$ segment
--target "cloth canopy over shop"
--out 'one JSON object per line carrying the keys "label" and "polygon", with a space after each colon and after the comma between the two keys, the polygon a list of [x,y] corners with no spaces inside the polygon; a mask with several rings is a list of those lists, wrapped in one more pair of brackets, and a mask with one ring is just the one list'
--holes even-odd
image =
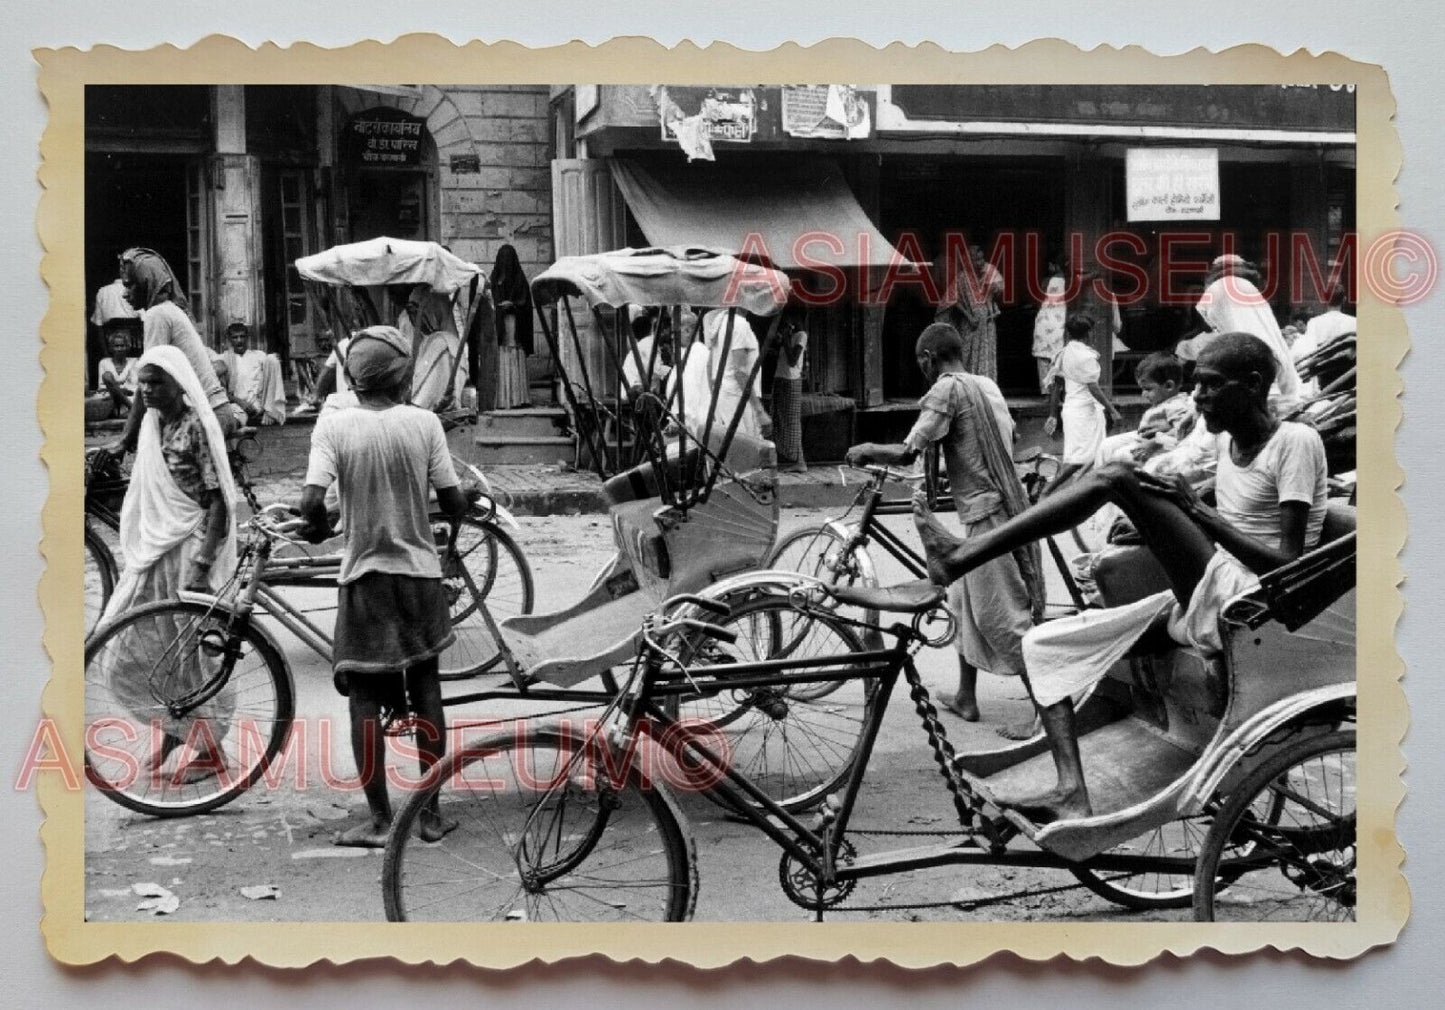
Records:
{"label": "cloth canopy over shop", "polygon": [[743,162],[698,162],[658,167],[619,157],[612,162],[613,175],[627,204],[649,242],[656,246],[699,246],[765,256],[781,269],[811,269],[823,264],[836,267],[886,267],[907,262],[866,216],[836,163],[824,158],[769,162],[765,170]]}
{"label": "cloth canopy over shop", "polygon": [[737,308],[756,315],[770,316],[784,308],[791,286],[786,275],[759,264],[742,261],[728,253],[699,248],[625,249],[605,253],[561,258],[533,281],[534,299],[541,305],[567,295],[581,295],[589,305],[618,307],[629,304],[647,306],[689,305]]}
{"label": "cloth canopy over shop", "polygon": [[367,241],[336,246],[319,253],[296,260],[295,265],[302,279],[330,285],[365,286],[426,284],[435,292],[451,294],[481,278],[485,290],[485,279],[480,268],[459,258],[437,243],[379,237]]}

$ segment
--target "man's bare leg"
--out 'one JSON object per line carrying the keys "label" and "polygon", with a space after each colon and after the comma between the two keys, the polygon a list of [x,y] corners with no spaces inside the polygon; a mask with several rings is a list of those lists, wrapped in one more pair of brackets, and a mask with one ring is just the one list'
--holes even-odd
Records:
{"label": "man's bare leg", "polygon": [[[406,687],[415,720],[418,756],[422,777],[445,755],[445,719],[439,683],[437,658],[433,657],[408,669],[406,673]],[[443,817],[439,812],[437,793],[433,793],[432,798],[419,817],[419,835],[426,842],[438,841],[459,826],[456,820]]]}
{"label": "man's bare leg", "polygon": [[358,773],[370,810],[370,821],[342,832],[333,843],[340,846],[384,848],[387,843],[392,817],[384,769],[384,736],[381,722],[379,701],[361,677],[351,677],[350,685],[351,744]]}
{"label": "man's bare leg", "polygon": [[915,495],[913,506],[915,523],[924,547],[930,581],[946,586],[979,565],[1048,536],[1064,533],[1111,501],[1127,514],[1168,575],[1176,598],[1186,605],[1214,551],[1214,545],[1174,502],[1142,488],[1133,465],[1114,463],[1092,469],[1075,481],[994,529],[963,539],[950,534],[932,514],[922,496]]}
{"label": "man's bare leg", "polygon": [[1057,782],[1054,789],[1042,795],[1029,797],[996,796],[1000,803],[1014,808],[1038,823],[1086,817],[1092,814],[1082,767],[1071,699],[1066,699],[1041,709],[1040,714],[1055,766]]}
{"label": "man's bare leg", "polygon": [[964,721],[969,722],[977,722],[980,717],[976,693],[978,670],[959,655],[959,682],[957,692],[952,699],[945,700],[944,707]]}

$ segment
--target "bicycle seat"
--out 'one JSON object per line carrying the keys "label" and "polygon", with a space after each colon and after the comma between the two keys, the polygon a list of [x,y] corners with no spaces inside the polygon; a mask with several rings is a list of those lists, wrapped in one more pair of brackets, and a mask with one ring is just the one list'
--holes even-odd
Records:
{"label": "bicycle seat", "polygon": [[232,445],[244,439],[256,436],[259,432],[259,428],[250,426],[243,426],[234,430],[226,436],[226,441],[228,445]]}
{"label": "bicycle seat", "polygon": [[1013,456],[1013,462],[1016,464],[1026,464],[1034,461],[1044,454],[1042,448],[1035,446],[1016,452]]}
{"label": "bicycle seat", "polygon": [[893,586],[879,587],[858,586],[854,587],[829,586],[829,593],[841,603],[871,611],[899,613],[922,613],[934,608],[943,600],[945,590],[925,579]]}

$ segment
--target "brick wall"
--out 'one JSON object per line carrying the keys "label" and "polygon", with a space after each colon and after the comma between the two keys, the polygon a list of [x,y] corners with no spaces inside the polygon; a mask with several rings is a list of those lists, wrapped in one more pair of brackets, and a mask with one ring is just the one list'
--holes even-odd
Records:
{"label": "brick wall", "polygon": [[[502,244],[513,244],[530,279],[550,265],[553,259],[548,112],[549,90],[547,85],[483,86],[448,86],[441,89],[460,114],[460,120],[443,128],[436,138],[440,155],[441,241],[464,259],[490,266]],[[461,150],[462,133],[471,137],[465,149],[476,154],[480,165],[477,172],[452,172],[451,153]]]}

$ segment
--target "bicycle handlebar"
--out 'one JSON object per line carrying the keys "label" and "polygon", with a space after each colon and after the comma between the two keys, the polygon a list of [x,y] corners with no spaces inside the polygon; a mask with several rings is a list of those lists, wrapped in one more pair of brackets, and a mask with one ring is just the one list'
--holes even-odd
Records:
{"label": "bicycle handlebar", "polygon": [[882,465],[872,464],[865,464],[857,465],[845,463],[839,467],[840,483],[846,487],[845,470],[850,469],[868,473],[876,483],[880,484],[891,481],[901,483],[917,483],[926,480],[926,473],[909,473]]}

